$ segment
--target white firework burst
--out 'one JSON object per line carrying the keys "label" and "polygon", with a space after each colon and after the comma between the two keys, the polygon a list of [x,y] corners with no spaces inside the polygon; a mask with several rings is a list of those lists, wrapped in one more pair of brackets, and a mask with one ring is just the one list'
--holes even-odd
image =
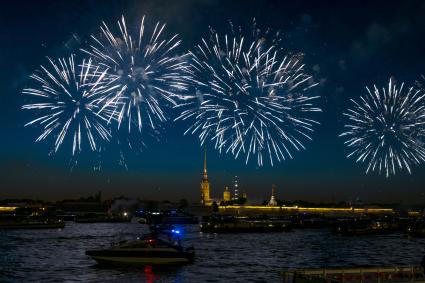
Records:
{"label": "white firework burst", "polygon": [[356,158],[356,162],[361,162],[367,164],[366,173],[377,170],[380,174],[385,173],[386,177],[393,175],[398,171],[407,170],[410,174],[412,165],[417,165],[425,160],[424,138],[425,134],[425,96],[423,92],[412,87],[406,89],[403,82],[398,88],[391,78],[387,88],[378,89],[374,84],[373,90],[366,87],[367,94],[362,96],[357,100],[352,100],[352,107],[343,114],[347,119],[345,130],[340,136],[346,139],[345,143],[351,151],[347,157]]}
{"label": "white firework burst", "polygon": [[104,83],[105,72],[100,72],[98,68],[93,66],[91,59],[83,60],[81,64],[77,64],[73,54],[68,58],[62,58],[55,61],[49,58],[49,65],[41,66],[41,70],[30,76],[35,85],[30,88],[26,88],[21,92],[26,95],[30,95],[31,103],[21,106],[25,110],[33,110],[35,118],[24,126],[33,126],[37,125],[42,128],[42,133],[37,137],[36,142],[45,140],[52,136],[54,140],[54,153],[58,150],[67,138],[71,139],[73,155],[81,151],[84,139],[88,142],[92,151],[98,150],[97,140],[109,141],[110,137],[110,132],[107,126],[111,119],[114,119],[114,109],[108,107],[100,111],[104,104],[105,94],[111,91],[110,85]]}
{"label": "white firework burst", "polygon": [[259,167],[263,165],[264,156],[268,157],[270,164],[273,165],[274,160],[281,161],[292,157],[292,151],[305,149],[304,142],[311,139],[311,134],[318,122],[311,118],[313,112],[322,111],[313,104],[318,97],[310,95],[310,89],[317,85],[313,80],[311,76],[304,73],[304,66],[301,62],[300,56],[289,55],[283,56],[278,47],[273,44],[266,46],[265,38],[249,40],[242,36],[233,36],[223,35],[213,32],[210,40],[202,39],[201,43],[197,45],[194,51],[189,52],[190,58],[190,82],[193,94],[192,99],[178,107],[182,112],[177,119],[190,121],[190,125],[185,133],[198,134],[202,145],[208,139],[214,143],[217,150],[233,154],[236,158],[241,154],[245,154],[245,160],[247,164],[251,156],[256,156]]}
{"label": "white firework burst", "polygon": [[144,15],[137,30],[128,29],[124,17],[118,23],[119,32],[115,33],[104,23],[101,27],[100,36],[92,36],[93,41],[89,49],[83,51],[93,57],[99,65],[107,69],[106,79],[117,88],[109,94],[104,107],[115,106],[117,113],[118,129],[124,122],[129,133],[135,125],[140,133],[143,129],[155,131],[167,119],[166,108],[177,105],[183,93],[187,88],[181,72],[187,66],[182,56],[178,55],[176,49],[181,43],[177,35],[168,38],[164,33],[165,24],[156,23],[153,29],[146,25]]}

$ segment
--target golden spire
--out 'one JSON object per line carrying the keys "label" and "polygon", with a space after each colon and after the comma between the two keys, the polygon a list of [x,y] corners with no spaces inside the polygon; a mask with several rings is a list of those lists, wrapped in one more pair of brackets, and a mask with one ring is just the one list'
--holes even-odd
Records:
{"label": "golden spire", "polygon": [[204,167],[202,181],[200,185],[201,197],[201,203],[204,205],[211,205],[212,203],[211,199],[210,198],[210,185],[208,179],[207,173],[206,158],[206,146],[204,149]]}
{"label": "golden spire", "polygon": [[204,180],[207,180],[207,160],[206,145],[204,148],[204,162],[203,177]]}

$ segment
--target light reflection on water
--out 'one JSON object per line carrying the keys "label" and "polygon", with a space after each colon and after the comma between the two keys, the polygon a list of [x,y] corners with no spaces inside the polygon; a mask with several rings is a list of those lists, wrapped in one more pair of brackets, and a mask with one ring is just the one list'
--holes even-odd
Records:
{"label": "light reflection on water", "polygon": [[388,265],[419,264],[425,249],[425,239],[410,238],[401,233],[385,235],[350,237],[332,235],[329,230],[298,230],[288,233],[211,235],[199,233],[196,225],[183,228],[185,245],[194,245],[196,256],[195,263],[186,266],[160,269],[147,267],[138,269],[103,268],[95,264],[93,260],[85,255],[85,250],[108,246],[112,243],[125,239],[130,240],[148,231],[147,226],[136,223],[118,223],[80,224],[68,222],[64,230],[0,230],[0,282],[159,282],[279,282],[279,273],[284,268],[327,267],[365,265]]}

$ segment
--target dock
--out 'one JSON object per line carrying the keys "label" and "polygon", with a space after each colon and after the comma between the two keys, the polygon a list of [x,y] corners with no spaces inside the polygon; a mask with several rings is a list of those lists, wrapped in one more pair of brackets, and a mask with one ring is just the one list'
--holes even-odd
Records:
{"label": "dock", "polygon": [[359,282],[375,282],[379,283],[384,282],[425,282],[424,272],[422,266],[391,266],[389,267],[365,267],[343,268],[303,269],[297,269],[293,270],[287,269],[282,272],[282,281],[286,283],[307,283],[318,282],[325,283],[333,283],[346,282],[350,283]]}

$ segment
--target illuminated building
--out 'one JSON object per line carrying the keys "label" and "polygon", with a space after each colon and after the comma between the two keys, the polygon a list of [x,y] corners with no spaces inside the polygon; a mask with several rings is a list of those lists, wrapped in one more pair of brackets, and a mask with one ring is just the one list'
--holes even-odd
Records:
{"label": "illuminated building", "polygon": [[211,205],[210,190],[210,185],[208,179],[207,173],[206,156],[206,149],[205,147],[204,154],[204,164],[203,175],[202,180],[200,185],[201,197],[201,204],[206,205]]}
{"label": "illuminated building", "polygon": [[275,185],[273,185],[272,188],[272,193],[271,198],[268,204],[268,206],[277,206],[277,202],[274,195],[275,193]]}
{"label": "illuminated building", "polygon": [[[262,214],[267,213],[273,215],[307,213],[317,213],[335,215],[367,214],[392,214],[396,212],[390,208],[360,208],[348,207],[344,208],[328,207],[306,207],[292,206],[278,205],[275,194],[276,192],[276,186],[272,185],[272,194],[270,200],[267,205],[239,205],[235,203],[230,205],[226,203],[219,206],[219,210],[221,213],[238,215],[251,214]],[[210,186],[207,174],[206,155],[206,150],[205,148],[204,157],[204,165],[202,181],[200,185],[201,193],[201,203],[206,206],[211,206],[213,201],[210,196]],[[223,201],[228,202],[239,199],[239,186],[237,176],[235,176],[234,183],[234,188],[236,196],[231,197],[231,192],[227,186],[223,192]],[[246,200],[247,196],[245,192],[244,192],[240,195]],[[408,212],[413,215],[419,214],[419,212]],[[215,201],[218,203],[221,201],[217,200]]]}
{"label": "illuminated building", "polygon": [[223,194],[223,200],[224,202],[228,202],[231,201],[231,194],[227,186],[226,186],[224,191]]}
{"label": "illuminated building", "polygon": [[15,211],[17,207],[15,206],[0,206],[0,212],[11,212]]}
{"label": "illuminated building", "polygon": [[255,213],[262,214],[266,212],[273,215],[305,213],[318,213],[336,215],[366,214],[393,214],[396,212],[390,208],[355,208],[351,207],[343,208],[310,207],[288,206],[280,206],[248,205],[238,206],[234,205],[232,206],[220,206],[219,208],[221,213],[227,214],[242,215],[246,213],[249,214]]}

